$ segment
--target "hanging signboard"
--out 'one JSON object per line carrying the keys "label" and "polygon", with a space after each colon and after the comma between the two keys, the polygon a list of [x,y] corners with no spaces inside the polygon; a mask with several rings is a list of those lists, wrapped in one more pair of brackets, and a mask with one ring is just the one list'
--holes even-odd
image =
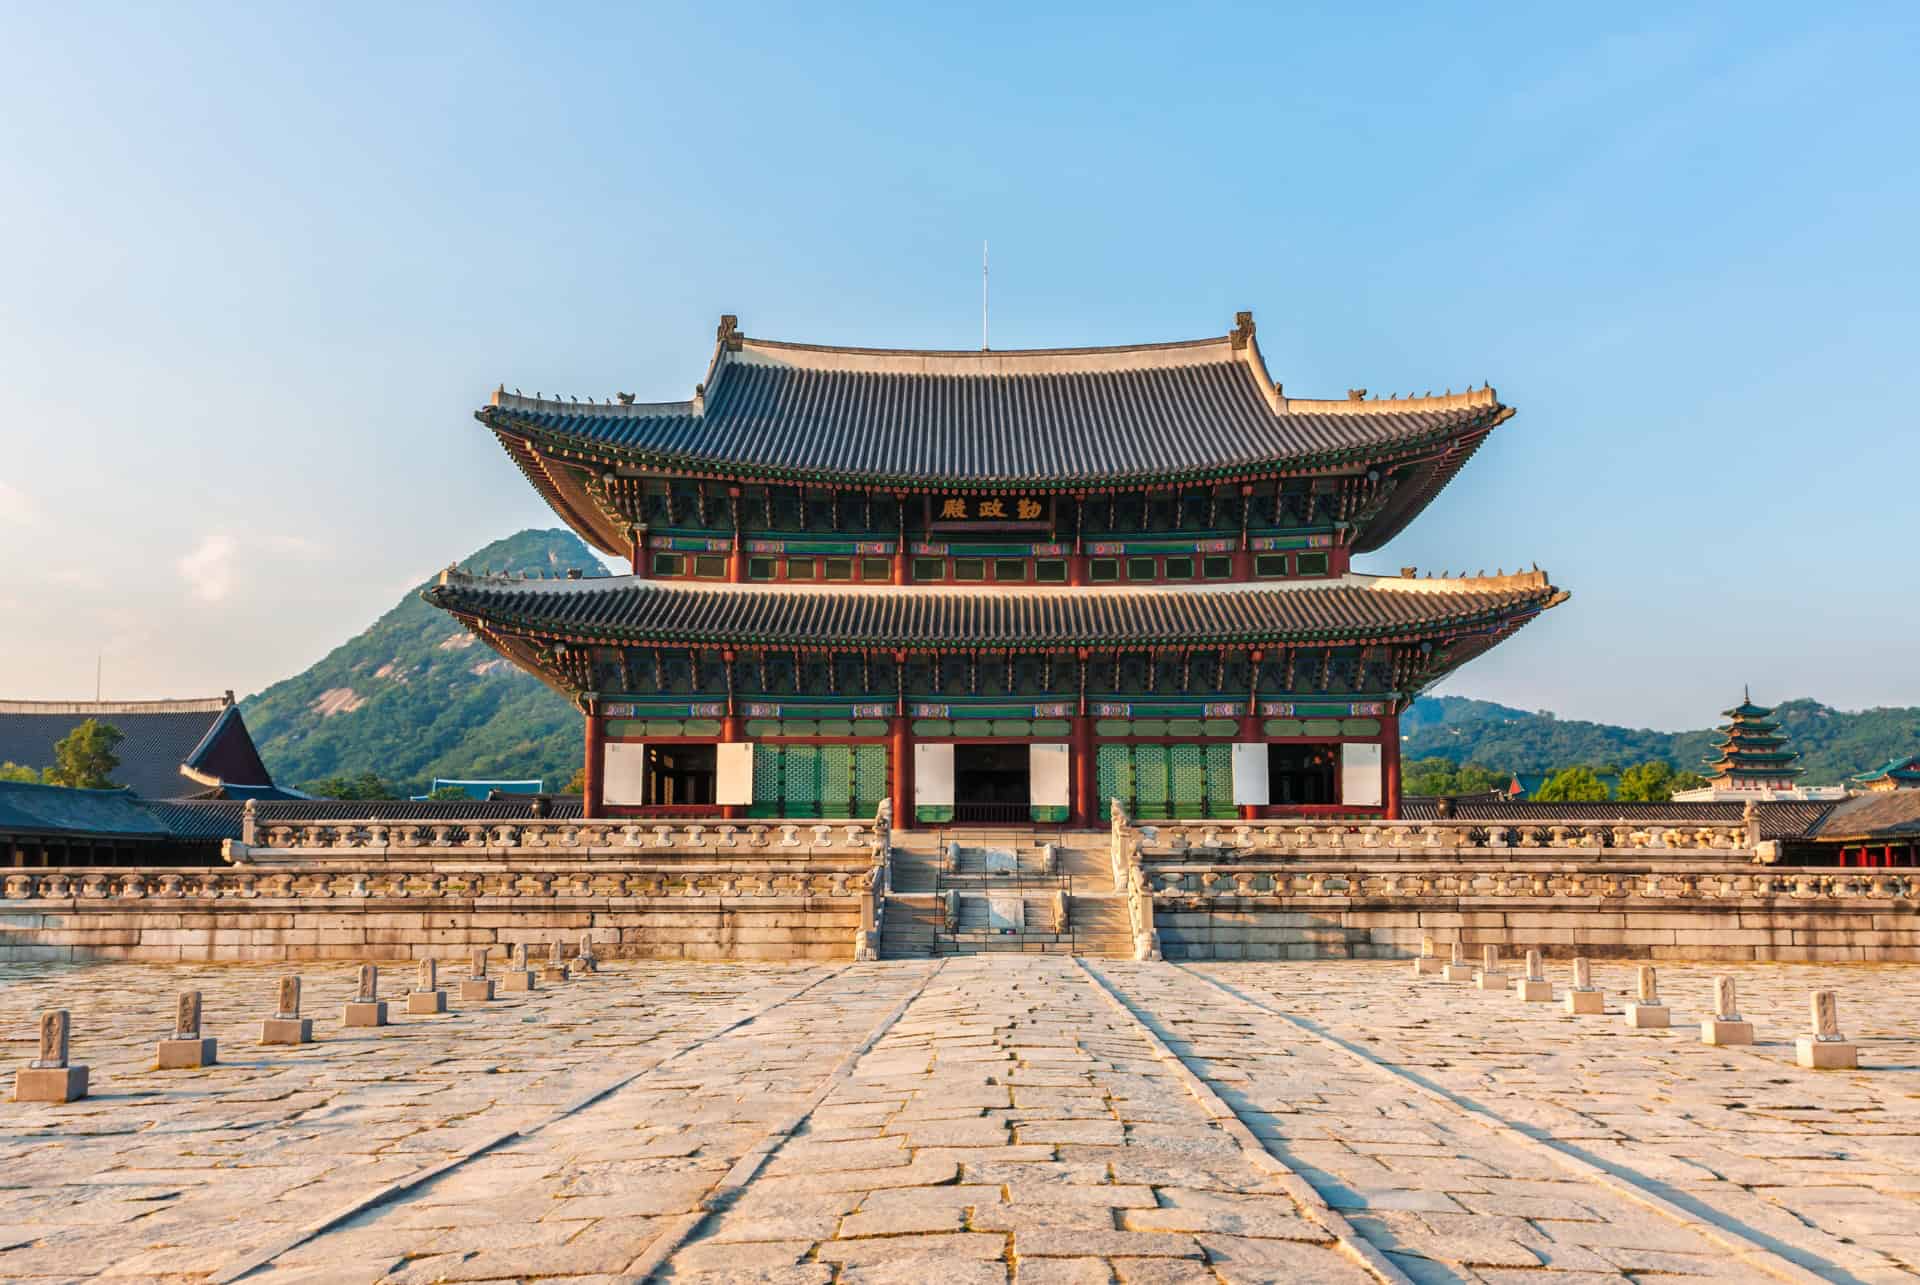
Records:
{"label": "hanging signboard", "polygon": [[929,523],[936,528],[971,528],[1021,526],[1044,528],[1050,524],[1051,508],[1048,497],[1037,495],[967,495],[945,496],[935,495],[928,498]]}

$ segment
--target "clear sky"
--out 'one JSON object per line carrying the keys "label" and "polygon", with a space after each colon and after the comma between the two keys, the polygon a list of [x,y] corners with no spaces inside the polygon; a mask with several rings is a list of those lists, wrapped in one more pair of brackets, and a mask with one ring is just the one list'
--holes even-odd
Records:
{"label": "clear sky", "polygon": [[1749,681],[1761,701],[1808,694],[1838,705],[1920,704],[1915,346],[1920,333],[1920,10],[1913,5],[1433,6],[1354,19],[1272,6],[687,6],[140,6],[0,5],[0,369],[7,401],[0,436],[0,697],[90,697],[99,653],[110,699],[255,690],[316,660],[437,567],[520,527],[557,523],[470,413],[492,387],[660,400],[691,395],[723,311],[756,336],[859,345],[965,347],[978,343],[980,241],[992,241],[994,347],[1103,344],[1221,335],[1250,307],[1270,370],[1296,396],[1438,391],[1489,380],[1518,411],[1428,512],[1364,569],[1481,570],[1537,562],[1575,596],[1443,689],[1582,717],[1666,727],[1703,725]]}

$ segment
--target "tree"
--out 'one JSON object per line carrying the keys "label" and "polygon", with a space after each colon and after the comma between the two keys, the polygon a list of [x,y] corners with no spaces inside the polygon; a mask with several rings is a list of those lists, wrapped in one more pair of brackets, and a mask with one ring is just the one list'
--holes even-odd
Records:
{"label": "tree", "polygon": [[342,800],[387,800],[397,797],[391,785],[372,771],[365,771],[356,776],[338,775],[309,783],[302,787],[305,792],[318,797]]}
{"label": "tree", "polygon": [[55,764],[44,773],[44,783],[72,788],[91,789],[116,788],[110,776],[121,763],[113,751],[125,736],[116,726],[88,718],[54,745]]}
{"label": "tree", "polygon": [[574,774],[568,781],[562,793],[570,795],[584,795],[586,786],[586,774],[585,767],[583,766],[575,770]]}
{"label": "tree", "polygon": [[40,783],[42,779],[41,774],[34,769],[12,761],[0,762],[0,782],[29,783]]}
{"label": "tree", "polygon": [[1427,796],[1477,794],[1504,788],[1510,779],[1510,774],[1497,772],[1476,763],[1456,764],[1446,758],[1437,756],[1422,759],[1406,764],[1403,770],[1403,792],[1408,795]]}
{"label": "tree", "polygon": [[442,786],[431,791],[427,797],[431,801],[465,801],[471,798],[467,790],[459,786]]}
{"label": "tree", "polygon": [[1619,774],[1618,797],[1621,801],[1640,802],[1665,802],[1671,799],[1674,789],[1674,772],[1665,760],[1650,760],[1627,768]]}
{"label": "tree", "polygon": [[1689,770],[1675,773],[1672,779],[1672,791],[1676,793],[1702,788],[1708,784],[1707,778],[1696,772]]}
{"label": "tree", "polygon": [[1533,797],[1536,802],[1605,802],[1610,797],[1606,788],[1590,766],[1577,765],[1562,770],[1549,779]]}

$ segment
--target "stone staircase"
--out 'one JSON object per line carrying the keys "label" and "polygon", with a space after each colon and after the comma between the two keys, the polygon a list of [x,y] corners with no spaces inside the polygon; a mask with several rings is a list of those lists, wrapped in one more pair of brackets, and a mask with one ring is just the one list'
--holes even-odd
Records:
{"label": "stone staircase", "polygon": [[934,956],[941,931],[941,909],[937,898],[930,895],[909,897],[896,894],[885,899],[879,955],[883,959],[928,958]]}
{"label": "stone staircase", "polygon": [[[1071,833],[970,828],[895,833],[891,893],[885,904],[880,947],[881,958],[921,958],[966,954],[1021,953],[1075,954],[1131,959],[1134,946],[1124,898],[1113,896],[1106,832]],[[1010,932],[992,929],[989,904],[992,896],[1020,896],[1024,910],[1024,928]],[[1062,932],[1055,925],[1055,893],[1068,886],[1060,877],[1070,880],[1068,924]],[[951,933],[944,926],[946,894],[957,897],[957,920]],[[1056,844],[1054,868],[1047,870],[1046,844]]]}

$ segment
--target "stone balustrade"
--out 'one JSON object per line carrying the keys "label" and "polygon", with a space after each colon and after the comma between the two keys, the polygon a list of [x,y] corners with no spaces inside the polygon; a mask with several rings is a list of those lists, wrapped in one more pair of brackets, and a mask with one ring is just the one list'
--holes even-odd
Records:
{"label": "stone balustrade", "polygon": [[807,871],[749,870],[725,866],[550,870],[536,869],[406,870],[371,866],[345,869],[329,866],[295,870],[251,869],[247,867],[195,868],[65,868],[0,872],[0,894],[6,903],[283,902],[307,903],[369,899],[434,901],[677,898],[853,898],[872,892],[878,867]]}
{"label": "stone balustrade", "polygon": [[393,821],[372,819],[351,821],[279,821],[251,826],[252,839],[226,843],[226,858],[237,865],[306,864],[339,859],[345,854],[392,857],[431,857],[453,852],[520,863],[533,854],[590,859],[630,860],[633,852],[689,854],[865,854],[888,841],[885,827],[870,821],[772,820],[761,822],[541,819],[502,821]]}
{"label": "stone balustrade", "polygon": [[[1732,856],[1752,856],[1756,845],[1745,825],[1661,825],[1621,822],[1514,825],[1463,820],[1303,822],[1291,819],[1242,822],[1162,821],[1131,826],[1148,858],[1179,853],[1284,854],[1487,851],[1508,855],[1529,850],[1561,851],[1576,850],[1722,852]],[[1123,850],[1122,820],[1116,815],[1114,845],[1116,866]]]}
{"label": "stone balustrade", "polygon": [[1237,864],[1231,867],[1157,864],[1144,869],[1144,881],[1152,898],[1165,903],[1198,904],[1220,899],[1334,898],[1394,902],[1473,898],[1594,899],[1650,899],[1682,903],[1749,900],[1910,902],[1920,898],[1920,870],[1807,868],[1705,869],[1696,871],[1605,866],[1561,868],[1519,865],[1473,869],[1426,869],[1405,871],[1325,864],[1313,867]]}

